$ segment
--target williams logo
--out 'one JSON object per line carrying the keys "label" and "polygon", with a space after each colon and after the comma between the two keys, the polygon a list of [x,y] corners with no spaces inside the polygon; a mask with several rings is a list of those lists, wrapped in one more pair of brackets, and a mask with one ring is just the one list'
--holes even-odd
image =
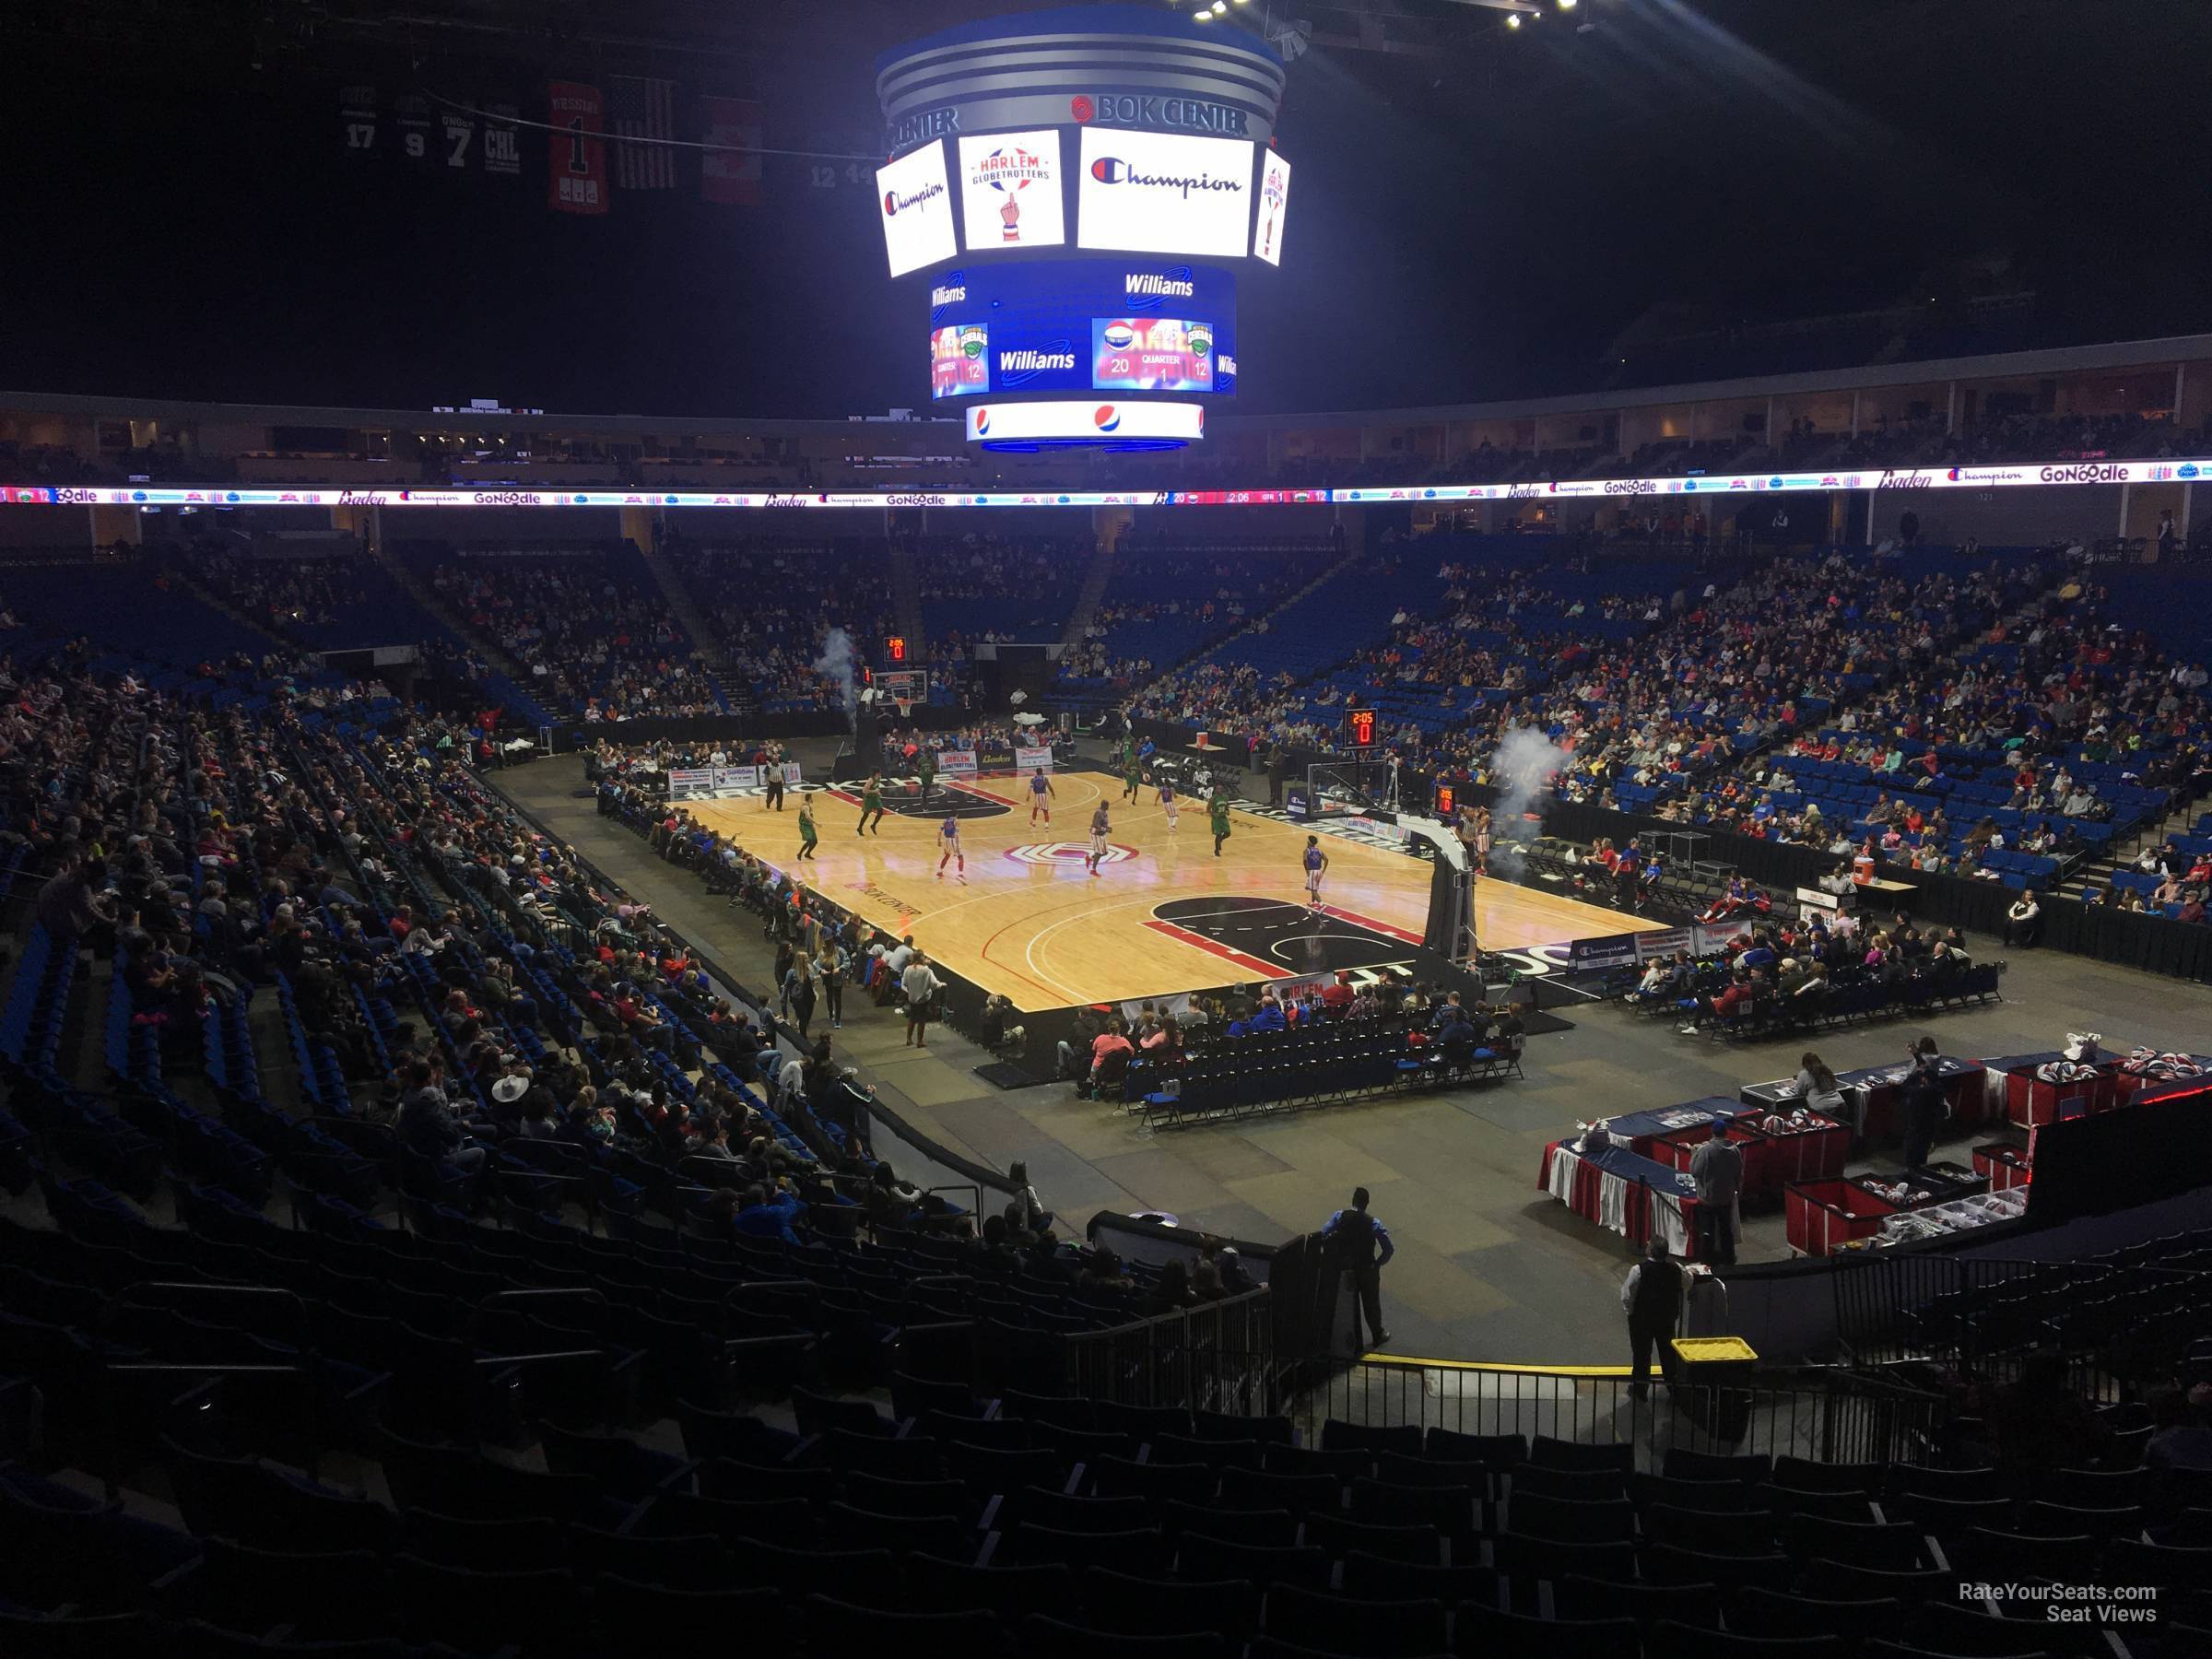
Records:
{"label": "williams logo", "polygon": [[1145,172],[1117,157],[1101,157],[1093,161],[1089,170],[1091,177],[1100,183],[1171,191],[1186,200],[1193,194],[1242,193],[1246,186],[1243,179],[1201,172],[1176,174]]}
{"label": "williams logo", "polygon": [[924,206],[947,193],[944,184],[933,181],[918,190],[903,194],[894,191],[887,191],[883,198],[883,209],[887,218]]}
{"label": "williams logo", "polygon": [[934,308],[966,302],[967,292],[964,283],[959,285],[940,285],[932,288],[931,303]]}
{"label": "williams logo", "polygon": [[[1122,291],[1130,299],[1155,300],[1161,299],[1195,299],[1199,288],[1190,276],[1190,265],[1174,265],[1171,270],[1134,270],[1122,278]],[[1152,310],[1149,305],[1139,305],[1138,310]]]}
{"label": "williams logo", "polygon": [[1001,350],[998,355],[998,375],[1003,388],[1025,383],[1041,374],[1056,372],[1072,372],[1077,367],[1077,359],[1070,341],[1061,340],[1047,343],[1044,347]]}

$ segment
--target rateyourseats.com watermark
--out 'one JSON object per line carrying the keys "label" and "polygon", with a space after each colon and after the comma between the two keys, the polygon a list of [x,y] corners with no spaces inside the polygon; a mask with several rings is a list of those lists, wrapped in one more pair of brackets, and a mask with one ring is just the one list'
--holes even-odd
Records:
{"label": "rateyourseats.com watermark", "polygon": [[1965,1604],[1988,1606],[2009,1618],[2032,1619],[2040,1617],[2044,1622],[2104,1626],[2148,1626],[2158,1624],[2158,1587],[2146,1584],[2066,1584],[2030,1581],[2023,1582],[1966,1582],[1959,1586],[1959,1598]]}

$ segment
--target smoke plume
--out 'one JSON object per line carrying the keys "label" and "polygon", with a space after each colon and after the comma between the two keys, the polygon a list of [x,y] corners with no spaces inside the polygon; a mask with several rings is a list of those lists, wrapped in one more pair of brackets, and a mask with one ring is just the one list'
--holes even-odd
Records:
{"label": "smoke plume", "polygon": [[841,628],[831,628],[825,639],[822,653],[812,665],[817,673],[838,682],[841,705],[849,718],[855,712],[857,699],[856,679],[856,658],[852,641],[846,630]]}
{"label": "smoke plume", "polygon": [[1490,782],[1500,792],[1492,811],[1495,829],[1491,864],[1511,872],[1522,856],[1521,842],[1526,839],[1523,818],[1538,797],[1549,793],[1556,776],[1571,764],[1571,756],[1539,731],[1517,726],[1504,733],[1492,757],[1489,769]]}

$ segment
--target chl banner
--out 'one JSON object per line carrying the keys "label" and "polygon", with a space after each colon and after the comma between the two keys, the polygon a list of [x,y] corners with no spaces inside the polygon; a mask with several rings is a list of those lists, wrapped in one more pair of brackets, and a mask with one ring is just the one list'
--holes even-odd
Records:
{"label": "chl banner", "polygon": [[705,202],[759,206],[762,200],[762,124],[760,105],[755,100],[710,97],[700,99],[702,141],[709,146],[725,147],[703,151],[700,195]]}
{"label": "chl banner", "polygon": [[556,211],[590,216],[607,213],[612,193],[606,164],[603,100],[598,88],[583,84],[558,81],[549,84],[549,124],[556,129],[548,137],[548,206]]}

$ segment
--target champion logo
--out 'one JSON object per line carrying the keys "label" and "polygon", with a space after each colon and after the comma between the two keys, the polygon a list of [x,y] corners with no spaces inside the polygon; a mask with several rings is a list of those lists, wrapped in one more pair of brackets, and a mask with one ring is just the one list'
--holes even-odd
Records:
{"label": "champion logo", "polygon": [[909,194],[903,195],[895,191],[887,191],[883,198],[883,210],[887,218],[895,216],[899,212],[923,206],[934,199],[946,194],[946,186],[934,181]]}
{"label": "champion logo", "polygon": [[1093,421],[1100,431],[1108,432],[1115,431],[1121,423],[1121,418],[1117,406],[1104,404],[1094,411]]}
{"label": "champion logo", "polygon": [[[1034,866],[1085,865],[1090,857],[1088,843],[1056,841],[1019,845],[1006,849],[1005,856],[1018,863]],[[1110,842],[1100,861],[1101,865],[1126,862],[1136,857],[1136,849],[1124,844]]]}
{"label": "champion logo", "polygon": [[1132,186],[1172,191],[1186,200],[1194,191],[1203,194],[1227,193],[1241,194],[1246,186],[1242,179],[1200,172],[1182,174],[1147,173],[1117,157],[1100,157],[1092,162],[1088,173],[1099,183],[1112,185],[1127,184]]}

